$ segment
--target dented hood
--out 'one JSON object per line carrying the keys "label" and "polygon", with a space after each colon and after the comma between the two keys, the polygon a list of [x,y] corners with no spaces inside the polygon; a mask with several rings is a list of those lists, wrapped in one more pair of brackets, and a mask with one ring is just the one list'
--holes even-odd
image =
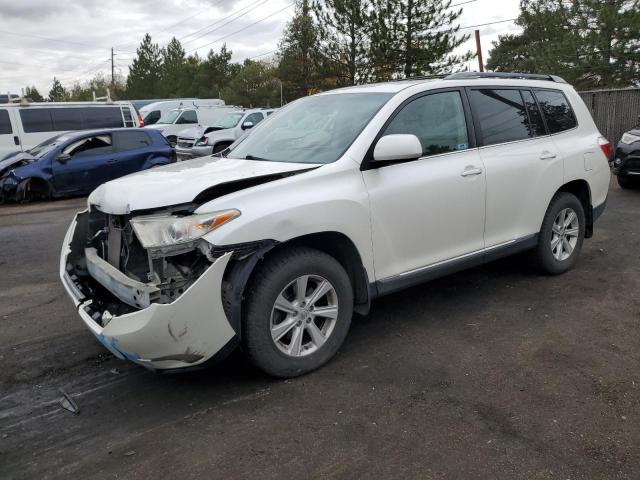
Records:
{"label": "dented hood", "polygon": [[28,153],[26,152],[15,152],[3,157],[0,161],[0,177],[11,169],[36,161],[37,159]]}
{"label": "dented hood", "polygon": [[89,203],[98,207],[100,211],[111,214],[123,215],[135,211],[189,203],[194,201],[200,193],[215,186],[253,178],[306,170],[318,166],[304,163],[289,163],[232,159],[212,157],[204,157],[191,160],[153,169],[123,177],[106,183],[97,188],[89,197]]}

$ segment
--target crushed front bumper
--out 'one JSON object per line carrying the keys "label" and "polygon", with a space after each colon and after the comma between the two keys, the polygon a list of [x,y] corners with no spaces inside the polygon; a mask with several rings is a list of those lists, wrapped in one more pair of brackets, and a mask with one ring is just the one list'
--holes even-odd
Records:
{"label": "crushed front bumper", "polygon": [[[89,214],[85,211],[76,215],[65,236],[60,259],[60,277],[81,318],[102,344],[118,358],[127,359],[151,369],[165,370],[194,367],[207,361],[234,341],[236,335],[227,318],[222,302],[222,279],[232,252],[226,253],[209,266],[206,271],[175,300],[168,304],[151,303],[145,308],[139,309],[129,308],[130,312],[119,315],[112,315],[107,311],[95,310],[92,299],[85,296],[81,278],[75,274],[69,259],[73,248],[84,247],[83,239],[78,238],[86,229],[78,228],[79,222],[86,222]],[[100,278],[92,279],[104,286],[109,284],[115,297],[125,295],[133,286],[100,262],[110,265],[102,259],[91,258],[94,272],[99,271]]]}
{"label": "crushed front bumper", "polygon": [[177,144],[175,149],[178,159],[182,161],[205,156],[211,155],[213,151],[213,147],[209,146],[193,146],[188,148],[182,147]]}

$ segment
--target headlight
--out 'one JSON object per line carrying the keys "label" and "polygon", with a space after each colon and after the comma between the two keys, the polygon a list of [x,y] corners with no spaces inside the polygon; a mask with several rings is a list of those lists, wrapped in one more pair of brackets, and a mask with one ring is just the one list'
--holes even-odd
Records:
{"label": "headlight", "polygon": [[196,141],[194,145],[197,146],[204,146],[208,145],[208,138],[205,136],[202,137]]}
{"label": "headlight", "polygon": [[640,141],[640,136],[629,133],[624,133],[620,141],[622,143],[630,145],[631,144]]}
{"label": "headlight", "polygon": [[222,225],[240,216],[241,211],[234,209],[215,212],[181,217],[169,216],[157,216],[139,217],[131,220],[130,222],[141,244],[146,248],[166,246],[191,242],[216,229]]}

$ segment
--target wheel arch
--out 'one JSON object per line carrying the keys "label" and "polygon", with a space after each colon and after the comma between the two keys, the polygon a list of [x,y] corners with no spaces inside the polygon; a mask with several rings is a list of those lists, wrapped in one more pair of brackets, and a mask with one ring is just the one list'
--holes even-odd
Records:
{"label": "wheel arch", "polygon": [[584,209],[586,222],[585,238],[591,238],[593,234],[593,209],[591,197],[591,190],[587,181],[583,179],[578,179],[566,183],[559,188],[554,195],[560,192],[566,192],[575,195],[580,201]]}
{"label": "wheel arch", "polygon": [[48,180],[41,177],[34,177],[36,176],[23,179],[16,187],[15,196],[16,201],[28,202],[37,199],[48,199],[53,193],[53,189],[52,185]]}

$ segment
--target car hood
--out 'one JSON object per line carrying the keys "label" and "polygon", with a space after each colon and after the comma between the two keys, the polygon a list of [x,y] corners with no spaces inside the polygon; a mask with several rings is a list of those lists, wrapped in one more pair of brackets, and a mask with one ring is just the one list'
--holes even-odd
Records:
{"label": "car hood", "polygon": [[105,213],[120,215],[128,214],[134,211],[191,203],[203,192],[221,184],[231,184],[238,182],[239,187],[235,189],[227,189],[228,193],[251,186],[252,182],[247,182],[245,187],[241,187],[244,180],[260,177],[277,179],[279,174],[308,170],[318,166],[313,164],[242,160],[223,158],[219,159],[209,156],[156,168],[126,176],[106,183],[97,188],[89,197],[89,203]]}
{"label": "car hood", "polygon": [[199,125],[198,126],[190,127],[180,131],[178,134],[178,138],[193,139],[198,139],[202,137],[205,130],[205,128]]}
{"label": "car hood", "polygon": [[37,159],[28,153],[24,152],[15,152],[4,157],[0,162],[0,176],[5,174],[11,169],[37,161]]}

